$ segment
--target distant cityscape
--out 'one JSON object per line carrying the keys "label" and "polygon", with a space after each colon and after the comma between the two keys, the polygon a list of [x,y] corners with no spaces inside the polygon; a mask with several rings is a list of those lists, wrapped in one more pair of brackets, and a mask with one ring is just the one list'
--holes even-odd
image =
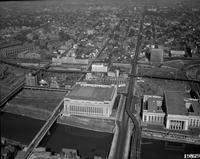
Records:
{"label": "distant cityscape", "polygon": [[[116,0],[78,1],[63,0],[59,1],[48,0],[46,1],[14,1],[0,2],[0,91],[1,127],[1,159],[8,159],[60,159],[153,159],[169,157],[174,159],[183,158],[187,154],[194,154],[199,155],[200,143],[200,29],[199,25],[200,19],[200,2],[196,0],[165,0],[122,1]],[[158,152],[153,152],[153,148],[159,148]],[[154,143],[160,142],[161,147]]]}

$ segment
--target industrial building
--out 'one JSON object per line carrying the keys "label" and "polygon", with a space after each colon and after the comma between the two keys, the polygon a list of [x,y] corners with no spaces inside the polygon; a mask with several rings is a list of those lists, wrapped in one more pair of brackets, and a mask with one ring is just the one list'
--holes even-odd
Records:
{"label": "industrial building", "polygon": [[200,104],[198,99],[192,99],[189,93],[181,92],[167,91],[164,93],[164,97],[158,96],[145,95],[143,99],[143,115],[142,119],[143,123],[150,124],[158,124],[165,125],[166,130],[167,129],[178,130],[188,130],[191,128],[200,128]]}
{"label": "industrial building", "polygon": [[88,65],[90,60],[88,59],[77,59],[74,57],[61,57],[57,56],[56,58],[52,58],[52,64],[56,65],[67,64],[79,64]]}
{"label": "industrial building", "polygon": [[117,87],[113,85],[101,85],[93,84],[81,83],[75,85],[72,91],[67,94],[64,99],[64,106],[63,115],[69,116],[70,115],[86,116],[91,117],[108,117],[111,115],[113,106],[117,95]]}
{"label": "industrial building", "polygon": [[34,44],[30,43],[26,43],[22,45],[17,45],[11,46],[4,48],[0,49],[0,57],[17,57],[17,55],[21,52],[28,51],[32,51],[36,50],[36,48]]}

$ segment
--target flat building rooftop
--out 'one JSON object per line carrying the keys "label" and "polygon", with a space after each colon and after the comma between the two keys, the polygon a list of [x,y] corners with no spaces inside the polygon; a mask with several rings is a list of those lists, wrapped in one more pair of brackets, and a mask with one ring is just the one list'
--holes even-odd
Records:
{"label": "flat building rooftop", "polygon": [[[189,93],[181,92],[175,92],[167,91],[166,93],[165,91],[165,96],[166,106],[167,114],[182,115],[200,115],[200,104],[197,100],[193,99],[191,99],[191,97]],[[187,110],[186,105],[186,100],[187,100],[189,104],[190,102],[190,106]]]}
{"label": "flat building rooftop", "polygon": [[148,102],[147,106],[147,110],[150,112],[163,113],[163,110],[161,104],[159,107],[158,102],[161,103],[162,103],[163,98],[162,97],[160,98],[156,98],[150,97],[149,99],[148,97],[147,104]]}
{"label": "flat building rooftop", "polygon": [[77,84],[72,90],[72,91],[65,96],[67,98],[81,100],[99,101],[111,101],[113,97],[114,93],[116,90],[115,86],[111,85],[104,85],[86,84]]}

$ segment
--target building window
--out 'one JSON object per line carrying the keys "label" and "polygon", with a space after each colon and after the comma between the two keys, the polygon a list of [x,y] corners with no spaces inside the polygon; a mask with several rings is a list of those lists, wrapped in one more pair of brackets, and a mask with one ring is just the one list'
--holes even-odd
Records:
{"label": "building window", "polygon": [[69,113],[74,114],[83,114],[92,115],[96,115],[103,116],[104,114],[104,110],[103,110],[104,108],[103,107],[89,106],[85,106],[71,105],[67,105],[66,108],[68,108],[69,112]]}
{"label": "building window", "polygon": [[195,124],[195,120],[193,118],[193,123],[192,125],[194,128]]}
{"label": "building window", "polygon": [[158,119],[158,123],[161,123],[161,117],[159,115]]}
{"label": "building window", "polygon": [[73,105],[70,105],[70,111],[73,111]]}
{"label": "building window", "polygon": [[84,114],[86,111],[86,107],[84,107]]}
{"label": "building window", "polygon": [[89,107],[89,114],[91,114],[91,107]]}
{"label": "building window", "polygon": [[79,106],[79,112],[82,113],[82,107]]}
{"label": "building window", "polygon": [[147,116],[145,114],[144,116],[144,122],[148,121],[147,120]]}
{"label": "building window", "polygon": [[154,116],[155,123],[157,123],[157,116]]}
{"label": "building window", "polygon": [[190,119],[190,126],[192,126],[192,119]]}
{"label": "building window", "polygon": [[152,117],[148,116],[149,120],[148,118],[148,121],[151,122],[151,118]]}

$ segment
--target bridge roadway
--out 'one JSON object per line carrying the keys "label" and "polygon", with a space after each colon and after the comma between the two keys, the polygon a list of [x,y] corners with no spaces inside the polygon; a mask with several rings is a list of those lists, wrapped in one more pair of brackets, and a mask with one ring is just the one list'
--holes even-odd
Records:
{"label": "bridge roadway", "polygon": [[56,73],[80,73],[84,74],[89,72],[91,71],[79,70],[58,70],[48,69],[50,65],[48,64],[45,66],[40,68],[29,66],[25,66],[11,62],[4,60],[0,59],[0,62],[4,64],[10,65],[14,67],[25,69],[29,70],[36,71],[35,73],[37,74],[38,73],[41,71]]}
{"label": "bridge roadway", "polygon": [[[128,90],[127,103],[125,108],[128,115],[131,119],[133,123],[134,127],[133,128],[133,132],[131,144],[131,153],[130,158],[133,159],[140,159],[141,145],[141,129],[138,121],[136,117],[137,112],[135,109],[135,105],[137,102],[133,96],[133,94],[135,90],[135,83],[136,81],[134,76],[131,76],[130,78],[130,82]],[[143,14],[140,23],[140,28],[139,32],[138,37],[136,48],[135,55],[132,61],[131,60],[132,66],[131,74],[136,75],[137,73],[137,65],[138,57],[140,52],[142,40],[143,25],[144,21],[145,11],[143,11]],[[132,114],[132,110],[133,108],[133,112]]]}
{"label": "bridge roadway", "polygon": [[154,79],[169,80],[180,81],[187,82],[200,83],[200,81],[199,80],[189,79],[174,78],[162,77],[156,76],[142,75],[133,75],[132,73],[128,75],[130,76],[129,77],[133,76],[134,77],[149,78]]}
{"label": "bridge roadway", "polygon": [[200,138],[197,136],[196,136],[185,134],[178,133],[174,132],[175,133],[171,132],[168,132],[156,130],[145,128],[143,129],[142,130],[142,137],[145,138],[149,138],[159,140],[166,141],[170,141],[180,143],[193,144],[200,145]]}
{"label": "bridge roadway", "polygon": [[[116,122],[117,125],[119,129],[119,135],[116,145],[117,143],[117,147],[115,155],[113,158],[116,159],[122,159],[125,151],[125,144],[127,131],[128,123],[128,118],[130,117],[134,125],[133,132],[133,134],[131,144],[131,159],[140,159],[141,139],[141,132],[140,127],[135,115],[136,114],[136,110],[134,109],[133,112],[135,114],[132,114],[132,109],[136,107],[134,107],[137,101],[133,100],[133,92],[135,83],[135,79],[133,75],[132,77],[131,75],[128,90],[127,97],[125,105],[125,111],[128,112],[124,114],[124,120],[123,118],[122,122]],[[144,15],[143,13],[140,23],[140,28],[137,42],[135,55],[131,62],[132,64],[131,74],[135,75],[137,70],[137,62],[141,44],[142,39],[143,23]]]}
{"label": "bridge roadway", "polygon": [[1,108],[14,96],[22,89],[23,89],[25,83],[23,82],[25,81],[23,81],[19,83],[19,85],[9,92],[0,102],[0,108]]}
{"label": "bridge roadway", "polygon": [[10,99],[16,95],[23,89],[39,90],[50,91],[66,92],[71,90],[71,88],[65,89],[51,88],[43,87],[35,86],[31,86],[25,85],[25,82],[23,81],[19,83],[17,87],[16,87],[7,94],[0,102],[0,108],[2,108]]}
{"label": "bridge roadway", "polygon": [[40,71],[45,70],[47,70],[50,66],[51,65],[50,62],[49,63],[44,66],[45,67],[39,68],[35,73],[34,71],[33,75],[36,75],[40,73]]}
{"label": "bridge roadway", "polygon": [[51,91],[65,92],[72,90],[72,88],[63,89],[57,88],[52,88],[37,86],[32,86],[24,85],[24,89],[38,90]]}
{"label": "bridge roadway", "polygon": [[23,158],[23,159],[27,159],[31,157],[31,155],[36,147],[37,147],[45,135],[56,120],[60,114],[60,113],[63,109],[64,105],[64,101],[62,100],[54,110],[53,112],[47,121],[40,130],[28,146]]}

